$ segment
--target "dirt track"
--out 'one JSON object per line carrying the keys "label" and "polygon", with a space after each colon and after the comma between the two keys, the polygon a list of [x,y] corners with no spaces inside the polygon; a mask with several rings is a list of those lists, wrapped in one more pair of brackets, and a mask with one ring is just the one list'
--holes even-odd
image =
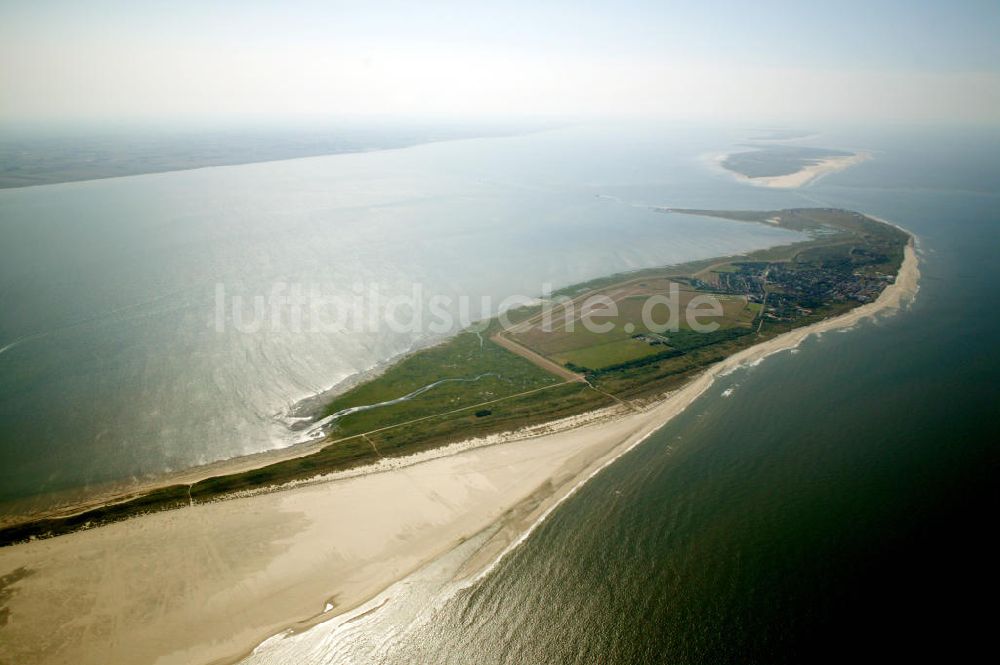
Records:
{"label": "dirt track", "polygon": [[497,333],[489,338],[494,342],[506,349],[518,355],[527,359],[541,368],[555,375],[571,381],[586,382],[585,377],[570,370],[548,359],[520,344],[503,336],[502,333]]}

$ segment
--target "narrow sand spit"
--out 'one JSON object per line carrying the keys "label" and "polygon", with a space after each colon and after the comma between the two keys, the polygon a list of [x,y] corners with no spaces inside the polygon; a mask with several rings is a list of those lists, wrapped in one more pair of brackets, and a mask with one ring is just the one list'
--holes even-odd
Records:
{"label": "narrow sand spit", "polygon": [[0,549],[0,577],[20,570],[0,604],[0,644],[5,659],[13,663],[138,664],[204,663],[233,661],[285,628],[306,626],[356,607],[386,587],[490,526],[502,525],[467,563],[462,575],[475,575],[524,538],[525,534],[580,485],[683,410],[723,374],[777,352],[797,347],[809,335],[850,327],[866,317],[896,310],[916,293],[919,274],[912,240],[897,278],[875,301],[841,316],[796,330],[730,356],[663,400],[636,413],[612,409],[576,417],[509,436],[468,442],[420,456],[386,463],[370,472],[336,475],[284,491],[261,494],[161,513],[61,537]]}

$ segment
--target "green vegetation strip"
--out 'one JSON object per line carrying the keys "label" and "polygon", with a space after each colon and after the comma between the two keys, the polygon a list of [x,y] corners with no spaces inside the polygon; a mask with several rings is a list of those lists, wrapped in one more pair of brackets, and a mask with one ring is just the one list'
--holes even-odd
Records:
{"label": "green vegetation strip", "polygon": [[[171,509],[375,463],[381,458],[411,454],[468,438],[510,431],[589,411],[621,401],[674,390],[708,366],[744,348],[787,331],[845,312],[877,295],[899,270],[908,236],[898,229],[852,212],[827,209],[797,209],[766,212],[683,210],[677,212],[774,225],[807,233],[807,240],[738,257],[727,257],[600,279],[565,289],[564,294],[577,296],[653,277],[667,277],[728,298],[742,298],[754,314],[706,335],[682,329],[648,341],[651,345],[640,358],[612,359],[606,339],[588,337],[586,332],[565,341],[585,357],[612,361],[596,369],[565,363],[572,370],[585,374],[589,383],[569,382],[488,340],[500,327],[495,319],[484,330],[463,332],[442,344],[411,354],[375,377],[330,400],[318,417],[334,416],[329,443],[316,452],[247,471],[207,478],[192,484],[173,484],[68,516],[37,518],[0,529],[0,546],[94,527],[150,512]],[[529,321],[541,311],[536,307],[510,313],[510,320]],[[550,360],[558,352],[531,348]],[[715,273],[709,285],[694,275]]]}

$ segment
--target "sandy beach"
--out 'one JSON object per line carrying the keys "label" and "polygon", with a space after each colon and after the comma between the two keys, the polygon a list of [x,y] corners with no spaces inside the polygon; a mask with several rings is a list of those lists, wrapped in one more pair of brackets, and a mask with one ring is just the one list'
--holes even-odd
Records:
{"label": "sandy beach", "polygon": [[784,188],[791,189],[801,187],[822,177],[848,168],[871,158],[871,154],[866,152],[859,152],[849,156],[834,157],[821,160],[792,174],[768,177],[744,178],[755,185],[773,188]]}
{"label": "sandy beach", "polygon": [[[897,310],[917,292],[919,275],[912,239],[896,281],[874,302],[843,315],[787,333],[740,352],[715,365],[666,398],[637,411],[610,409],[508,436],[472,441],[368,469],[321,479],[293,488],[164,512],[66,536],[0,549],[0,662],[19,663],[129,664],[216,663],[236,661],[264,640],[284,630],[312,625],[362,604],[388,586],[485,529],[500,526],[469,561],[465,575],[485,567],[596,472],[644,440],[707,390],[718,376],[782,350],[794,348],[811,335],[852,326],[864,318]],[[767,184],[789,188],[849,165],[823,165],[798,184]]]}

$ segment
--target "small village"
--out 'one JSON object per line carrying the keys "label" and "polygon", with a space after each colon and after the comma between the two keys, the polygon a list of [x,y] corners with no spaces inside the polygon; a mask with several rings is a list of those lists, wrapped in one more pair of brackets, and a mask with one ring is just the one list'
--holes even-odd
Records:
{"label": "small village", "polygon": [[893,276],[875,270],[871,267],[883,261],[884,257],[867,253],[863,250],[856,250],[839,259],[805,263],[773,262],[744,262],[732,264],[733,271],[716,273],[718,284],[711,284],[694,278],[690,283],[700,290],[731,295],[745,295],[749,302],[763,305],[762,316],[770,320],[791,321],[801,316],[806,316],[824,305],[851,301],[865,303],[874,301],[886,286],[895,281]]}

